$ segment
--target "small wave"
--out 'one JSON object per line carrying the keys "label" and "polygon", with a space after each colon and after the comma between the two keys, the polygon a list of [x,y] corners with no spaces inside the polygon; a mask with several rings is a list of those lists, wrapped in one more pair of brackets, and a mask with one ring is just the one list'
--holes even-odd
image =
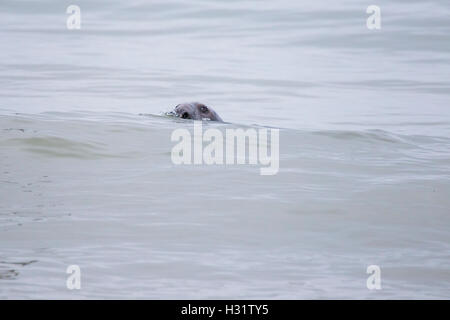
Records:
{"label": "small wave", "polygon": [[326,136],[336,139],[345,140],[359,140],[369,142],[378,143],[405,144],[412,145],[411,136],[404,136],[392,133],[384,130],[376,129],[370,130],[363,130],[359,131],[353,130],[330,130],[314,131],[315,134]]}
{"label": "small wave", "polygon": [[22,146],[24,150],[33,153],[46,156],[62,158],[94,159],[103,158],[107,157],[120,158],[124,156],[118,155],[114,155],[101,152],[102,148],[100,145],[96,144],[76,141],[58,137],[28,137],[24,138],[11,138],[2,144],[10,146]]}

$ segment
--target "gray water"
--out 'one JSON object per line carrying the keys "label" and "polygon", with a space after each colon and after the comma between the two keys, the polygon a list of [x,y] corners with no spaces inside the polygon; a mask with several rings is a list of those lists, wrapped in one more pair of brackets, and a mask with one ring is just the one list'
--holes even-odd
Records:
{"label": "gray water", "polygon": [[[0,15],[0,299],[158,298],[331,299],[446,299],[450,298],[450,7],[449,1],[380,1],[365,4],[360,1],[167,1],[110,0],[106,1],[33,1],[1,0]],[[205,123],[205,128],[280,128],[280,171],[274,176],[261,176],[256,165],[174,165],[171,160],[171,133],[178,128],[192,129],[192,123],[162,115],[179,103],[198,100],[213,107],[227,123]],[[73,3],[81,6],[81,30],[66,29],[66,7]],[[381,7],[381,30],[369,30],[366,26],[368,4]],[[368,265],[380,266],[382,290],[369,290],[366,285]],[[68,265],[78,265],[81,270],[81,290],[69,290],[66,285]]]}

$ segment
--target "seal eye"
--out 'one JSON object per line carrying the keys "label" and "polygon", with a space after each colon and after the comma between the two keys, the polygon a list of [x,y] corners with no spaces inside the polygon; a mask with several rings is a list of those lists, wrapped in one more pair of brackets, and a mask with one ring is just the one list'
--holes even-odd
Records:
{"label": "seal eye", "polygon": [[204,113],[208,112],[208,108],[205,106],[201,106],[200,110],[203,114]]}
{"label": "seal eye", "polygon": [[184,119],[190,118],[189,117],[189,116],[188,112],[184,112],[181,117]]}

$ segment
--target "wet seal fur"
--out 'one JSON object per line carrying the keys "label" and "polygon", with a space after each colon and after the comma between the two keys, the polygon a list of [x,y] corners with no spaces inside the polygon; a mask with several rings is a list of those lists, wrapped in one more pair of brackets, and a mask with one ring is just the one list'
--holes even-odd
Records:
{"label": "wet seal fur", "polygon": [[174,109],[173,114],[178,117],[185,119],[200,120],[206,120],[223,122],[220,116],[211,108],[201,103],[195,102],[190,103],[186,103],[178,104]]}

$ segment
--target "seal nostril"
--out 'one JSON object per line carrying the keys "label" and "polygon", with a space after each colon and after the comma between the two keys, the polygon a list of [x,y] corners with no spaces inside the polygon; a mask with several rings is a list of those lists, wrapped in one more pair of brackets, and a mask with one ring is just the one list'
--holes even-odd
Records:
{"label": "seal nostril", "polygon": [[187,119],[189,116],[188,112],[184,112],[182,115],[183,120],[184,119]]}

